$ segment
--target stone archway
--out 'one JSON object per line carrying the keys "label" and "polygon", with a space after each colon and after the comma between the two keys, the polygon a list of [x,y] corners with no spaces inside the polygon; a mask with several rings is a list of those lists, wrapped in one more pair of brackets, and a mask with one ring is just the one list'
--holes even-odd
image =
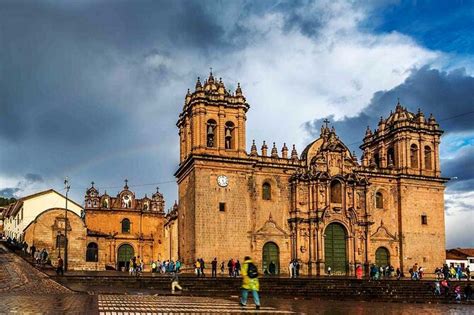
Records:
{"label": "stone archway", "polygon": [[390,255],[388,249],[384,247],[379,247],[376,251],[375,255],[376,259],[375,262],[378,267],[382,266],[384,267],[390,265]]}
{"label": "stone archway", "polygon": [[133,258],[134,252],[133,248],[131,245],[127,244],[123,244],[118,248],[117,257],[117,264],[118,270],[122,270],[123,267],[125,271],[129,271],[128,270],[130,266],[130,259]]}
{"label": "stone archway", "polygon": [[270,265],[272,261],[275,265],[275,274],[279,274],[280,272],[279,250],[279,248],[277,244],[273,242],[268,242],[263,246],[262,257],[262,270],[263,272],[268,271],[266,272],[270,273]]}
{"label": "stone archway", "polygon": [[326,227],[325,232],[324,244],[325,258],[325,266],[327,271],[328,267],[331,267],[332,274],[347,274],[348,270],[347,240],[347,232],[344,226],[338,223],[331,223]]}

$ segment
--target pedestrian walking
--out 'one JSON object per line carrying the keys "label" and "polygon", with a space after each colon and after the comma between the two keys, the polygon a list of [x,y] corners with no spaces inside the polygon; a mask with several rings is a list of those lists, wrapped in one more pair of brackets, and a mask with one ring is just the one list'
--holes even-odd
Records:
{"label": "pedestrian walking", "polygon": [[221,275],[223,275],[225,270],[225,263],[223,260],[221,263],[221,268],[220,266],[221,271]]}
{"label": "pedestrian walking", "polygon": [[174,293],[175,293],[175,290],[178,289],[182,291],[183,289],[179,284],[178,274],[176,272],[172,272],[171,275],[171,292]]}
{"label": "pedestrian walking", "polygon": [[242,278],[243,276],[242,285],[242,294],[240,302],[240,306],[247,306],[248,292],[252,292],[253,299],[257,310],[260,309],[259,289],[258,270],[256,266],[253,262],[249,256],[245,256],[242,268]]}
{"label": "pedestrian walking", "polygon": [[211,276],[215,278],[216,276],[217,278],[217,267],[218,261],[217,263],[217,258],[215,257],[213,261],[211,263],[212,271]]}

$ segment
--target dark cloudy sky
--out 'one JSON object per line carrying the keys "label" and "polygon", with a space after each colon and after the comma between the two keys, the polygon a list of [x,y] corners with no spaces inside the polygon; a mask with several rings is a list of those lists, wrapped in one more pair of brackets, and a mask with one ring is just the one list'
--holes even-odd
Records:
{"label": "dark cloudy sky", "polygon": [[248,139],[297,145],[299,152],[318,134],[322,119],[329,117],[343,140],[356,151],[367,125],[375,129],[379,116],[386,116],[395,105],[397,97],[413,112],[419,107],[427,114],[433,113],[446,131],[441,146],[443,176],[458,178],[451,181],[446,192],[447,246],[473,246],[471,227],[474,223],[474,76],[474,34],[473,30],[474,4],[470,1],[365,1],[363,5],[347,1],[94,1],[0,1],[0,196],[19,196],[52,186],[61,192],[63,177],[69,176],[72,187],[71,194],[76,201],[82,202],[85,190],[92,180],[100,190],[116,195],[126,178],[138,195],[151,194],[157,184],[165,195],[168,207],[176,200],[177,189],[173,175],[178,163],[178,136],[175,124],[183,103],[186,90],[193,87],[197,76],[207,76],[210,67],[232,90],[240,81],[251,108],[248,114]]}

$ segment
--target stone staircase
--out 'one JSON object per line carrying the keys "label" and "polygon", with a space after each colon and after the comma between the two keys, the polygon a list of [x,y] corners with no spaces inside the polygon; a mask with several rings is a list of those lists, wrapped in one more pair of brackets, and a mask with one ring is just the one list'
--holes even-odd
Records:
{"label": "stone staircase", "polygon": [[[424,280],[420,281],[402,280],[385,280],[371,281],[340,277],[302,278],[294,279],[276,278],[260,278],[260,287],[262,296],[294,297],[305,298],[322,297],[337,300],[344,299],[373,301],[423,303],[447,303],[454,302],[454,297],[452,293],[447,298],[443,296],[434,296],[433,291],[433,281]],[[51,276],[53,279],[74,290],[98,293],[112,293],[132,291],[155,291],[161,294],[167,294],[170,289],[170,279],[166,276],[146,276],[138,278],[131,276],[101,276],[69,275],[64,277]],[[220,296],[238,295],[241,282],[240,278],[199,278],[184,275],[180,277],[180,284],[187,289],[183,294],[189,295]],[[460,282],[453,281],[449,283],[452,289],[458,283],[463,287],[468,283],[464,281]],[[467,304],[474,304],[472,301]]]}

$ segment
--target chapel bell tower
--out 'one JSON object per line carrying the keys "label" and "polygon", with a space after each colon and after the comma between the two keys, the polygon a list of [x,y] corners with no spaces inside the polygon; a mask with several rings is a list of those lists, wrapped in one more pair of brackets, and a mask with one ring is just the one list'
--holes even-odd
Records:
{"label": "chapel bell tower", "polygon": [[246,148],[245,129],[246,117],[246,113],[249,108],[239,83],[234,93],[226,89],[221,78],[218,82],[214,77],[211,70],[210,75],[203,85],[198,77],[194,92],[188,91],[185,98],[185,103],[177,123],[179,129],[180,143],[180,165],[192,155],[215,155],[229,157],[247,157]]}
{"label": "chapel bell tower", "polygon": [[418,175],[434,177],[440,177],[439,146],[441,136],[443,132],[432,114],[427,120],[421,109],[416,113],[410,112],[398,102],[394,112],[392,111],[387,119],[381,117],[377,129],[372,132],[368,126],[363,143],[360,147],[364,152],[362,160],[363,166],[381,169],[387,169],[404,174],[413,175]]}

